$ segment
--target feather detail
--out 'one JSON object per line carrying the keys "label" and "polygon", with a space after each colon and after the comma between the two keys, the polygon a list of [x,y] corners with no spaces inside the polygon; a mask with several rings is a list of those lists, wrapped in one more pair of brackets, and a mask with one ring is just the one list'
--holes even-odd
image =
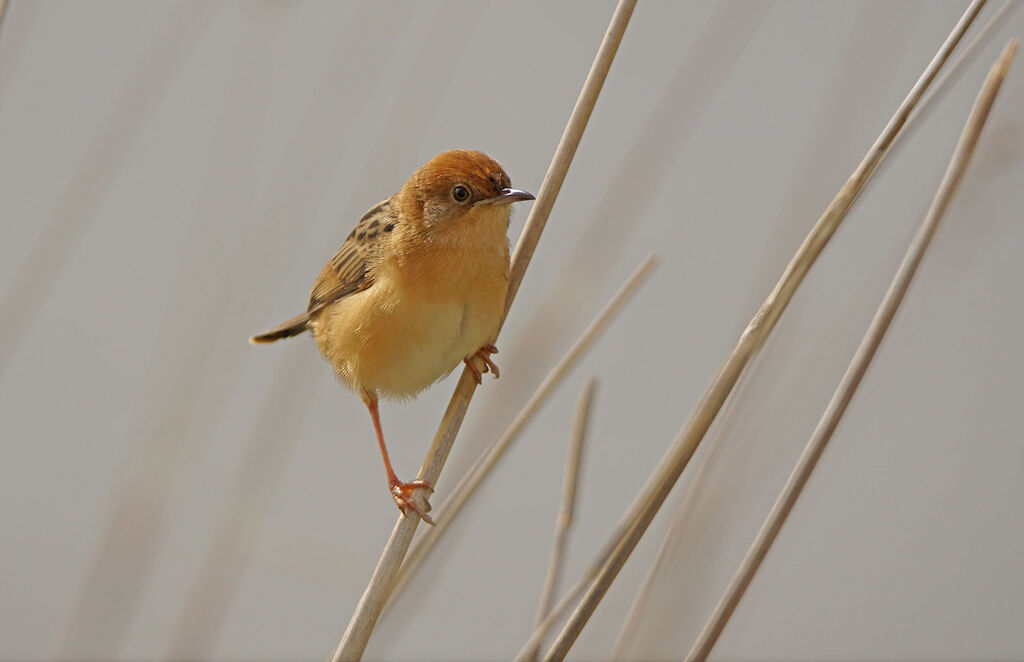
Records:
{"label": "feather detail", "polygon": [[269,343],[299,334],[311,328],[313,318],[326,306],[357,292],[367,289],[373,282],[371,267],[379,246],[394,229],[399,219],[389,198],[377,204],[362,217],[341,247],[323,268],[311,292],[307,312],[251,338],[250,342],[254,344]]}
{"label": "feather detail", "polygon": [[307,311],[311,314],[318,311],[328,304],[369,287],[373,283],[372,266],[380,245],[386,241],[398,222],[398,215],[389,198],[377,204],[362,217],[343,244],[322,270],[312,290]]}
{"label": "feather detail", "polygon": [[250,343],[255,344],[265,344],[274,342],[280,339],[297,335],[309,329],[310,316],[309,313],[304,313],[285,322],[269,330],[254,336],[250,339]]}

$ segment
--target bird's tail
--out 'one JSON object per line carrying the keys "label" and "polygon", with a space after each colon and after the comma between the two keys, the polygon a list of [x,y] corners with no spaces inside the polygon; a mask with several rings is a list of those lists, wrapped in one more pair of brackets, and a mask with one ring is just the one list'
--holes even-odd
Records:
{"label": "bird's tail", "polygon": [[297,335],[309,329],[310,316],[309,313],[304,313],[285,322],[269,330],[254,336],[250,339],[250,343],[255,344],[264,344],[274,342],[281,339]]}

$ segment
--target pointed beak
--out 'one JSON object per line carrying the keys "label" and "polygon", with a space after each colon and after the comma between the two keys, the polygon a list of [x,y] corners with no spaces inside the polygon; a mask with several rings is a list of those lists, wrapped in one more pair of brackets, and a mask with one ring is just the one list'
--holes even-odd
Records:
{"label": "pointed beak", "polygon": [[502,204],[507,204],[519,201],[534,200],[535,196],[525,191],[509,188],[504,188],[499,195],[479,201],[473,206],[478,206]]}

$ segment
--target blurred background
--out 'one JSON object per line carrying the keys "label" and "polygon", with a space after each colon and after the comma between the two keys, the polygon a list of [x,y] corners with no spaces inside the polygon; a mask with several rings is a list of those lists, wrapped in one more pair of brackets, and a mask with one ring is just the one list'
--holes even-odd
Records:
{"label": "blurred background", "polygon": [[[308,337],[257,349],[246,338],[305,309],[309,286],[364,210],[395,191],[416,167],[439,151],[460,146],[487,151],[503,164],[517,187],[536,192],[614,8],[614,2],[171,2],[11,0],[0,42],[0,659],[102,659],[319,660],[333,651],[396,520],[369,419],[360,400],[340,387]],[[433,500],[436,507],[482,449],[505,429],[545,374],[648,252],[658,250],[664,264],[539,413],[377,628],[366,659],[494,660],[511,658],[530,634],[549,553],[573,405],[587,376],[600,379],[563,588],[574,582],[608,536],[806,233],[866,151],[968,4],[957,2],[640,2],[499,343],[502,378],[479,389]],[[1020,288],[1024,275],[1024,63],[1016,62],[1002,90],[965,181],[870,372],[805,491],[711,657],[724,660],[1024,659],[1024,480],[1024,313]],[[985,73],[1008,37],[1024,35],[1024,11],[1013,11],[891,155],[811,272],[774,334],[571,654],[572,659],[604,659],[673,519],[683,523],[622,656],[639,660],[683,657],[763,520],[840,379],[937,185]],[[453,388],[453,376],[410,403],[383,403],[383,424],[399,476],[415,475]],[[993,2],[968,34],[968,42],[1001,4]],[[528,209],[521,205],[509,231],[514,242]]]}

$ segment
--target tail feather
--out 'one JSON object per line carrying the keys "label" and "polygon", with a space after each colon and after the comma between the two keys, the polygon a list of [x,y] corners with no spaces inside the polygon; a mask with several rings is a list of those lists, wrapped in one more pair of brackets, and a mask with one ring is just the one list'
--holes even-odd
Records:
{"label": "tail feather", "polygon": [[310,316],[309,313],[304,313],[266,331],[250,338],[250,343],[255,344],[262,344],[271,343],[281,339],[300,334],[309,329]]}

